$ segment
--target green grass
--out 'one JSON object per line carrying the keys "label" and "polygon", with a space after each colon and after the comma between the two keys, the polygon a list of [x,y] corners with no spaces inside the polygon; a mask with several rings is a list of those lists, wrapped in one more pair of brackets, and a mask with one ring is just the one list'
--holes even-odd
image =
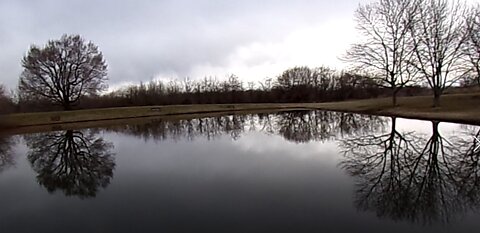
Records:
{"label": "green grass", "polygon": [[266,112],[273,111],[307,109],[315,109],[359,113],[422,119],[474,124],[480,125],[480,93],[470,93],[466,94],[452,94],[441,96],[441,107],[432,108],[432,96],[403,97],[398,99],[398,106],[392,107],[391,98],[385,98],[338,102],[320,103],[267,104],[248,104],[192,105],[152,106],[94,109],[87,110],[52,112],[12,114],[0,116],[0,121],[6,128],[15,129],[28,127],[59,128],[61,124],[85,124],[96,125],[114,122],[117,124],[123,120],[129,120],[138,121],[142,118],[155,117],[177,117],[186,118],[198,115],[206,116],[230,113],[244,114],[254,111],[261,111]]}

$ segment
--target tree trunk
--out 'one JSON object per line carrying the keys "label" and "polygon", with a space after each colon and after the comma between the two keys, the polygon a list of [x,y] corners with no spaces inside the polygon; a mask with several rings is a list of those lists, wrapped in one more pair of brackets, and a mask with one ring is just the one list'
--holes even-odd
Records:
{"label": "tree trunk", "polygon": [[392,133],[396,131],[396,117],[391,117],[391,121],[392,121],[391,125],[392,131],[391,129]]}
{"label": "tree trunk", "polygon": [[399,88],[395,87],[393,87],[392,90],[392,103],[394,107],[397,106],[397,94],[399,90]]}
{"label": "tree trunk", "polygon": [[476,78],[475,78],[478,85],[479,87],[480,85],[480,68],[477,64],[477,66],[475,66],[475,68],[477,72]]}
{"label": "tree trunk", "polygon": [[68,102],[64,102],[63,105],[64,110],[69,111],[71,110],[71,104]]}
{"label": "tree trunk", "polygon": [[438,88],[434,88],[434,100],[433,107],[440,107],[440,100],[441,92]]}
{"label": "tree trunk", "polygon": [[[440,122],[438,121],[432,121],[432,130],[433,130],[432,134],[432,138],[437,138],[438,140],[439,135],[438,126]],[[435,141],[437,140],[432,140]]]}

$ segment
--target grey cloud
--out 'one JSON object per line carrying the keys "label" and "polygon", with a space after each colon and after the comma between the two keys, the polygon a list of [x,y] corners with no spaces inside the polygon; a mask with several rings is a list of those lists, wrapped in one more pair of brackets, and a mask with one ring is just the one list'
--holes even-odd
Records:
{"label": "grey cloud", "polygon": [[[260,1],[252,0],[243,1],[223,0],[197,0],[135,1],[131,0],[119,1],[107,1],[81,0],[73,1],[49,0],[44,1],[0,0],[0,56],[1,82],[11,88],[15,87],[21,70],[20,61],[30,44],[43,45],[48,39],[58,39],[63,33],[80,34],[98,45],[105,56],[109,65],[110,84],[126,81],[138,82],[142,80],[148,80],[158,73],[173,73],[180,77],[189,76],[194,66],[201,64],[209,64],[213,66],[225,66],[229,55],[241,46],[257,42],[278,42],[291,31],[299,27],[331,19],[351,17],[351,12],[359,3],[353,0],[323,1],[297,1],[275,0]],[[263,63],[257,59],[253,62]]]}

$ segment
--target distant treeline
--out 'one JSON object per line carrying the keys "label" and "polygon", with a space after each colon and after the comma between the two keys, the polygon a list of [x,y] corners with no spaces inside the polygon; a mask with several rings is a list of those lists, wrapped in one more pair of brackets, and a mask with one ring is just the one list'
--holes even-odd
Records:
{"label": "distant treeline", "polygon": [[[93,96],[85,96],[73,109],[155,105],[207,104],[244,103],[280,103],[303,102],[321,102],[371,98],[387,96],[391,95],[391,90],[382,87],[369,76],[345,71],[340,72],[324,67],[317,68],[301,67],[296,67],[287,70],[274,79],[266,79],[258,83],[251,82],[245,83],[238,77],[232,74],[223,80],[211,77],[206,77],[199,80],[186,79],[181,81],[152,81],[126,87],[103,95]],[[50,102],[43,102],[36,99],[25,99],[19,98],[16,110],[20,112],[57,110],[61,110],[61,107],[52,106]],[[427,92],[428,89],[415,86],[404,89],[400,95],[416,95]]]}

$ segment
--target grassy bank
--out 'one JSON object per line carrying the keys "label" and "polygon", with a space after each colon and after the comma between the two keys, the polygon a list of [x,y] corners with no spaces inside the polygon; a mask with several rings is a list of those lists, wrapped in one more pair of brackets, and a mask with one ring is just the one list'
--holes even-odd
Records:
{"label": "grassy bank", "polygon": [[444,95],[441,100],[441,107],[437,108],[432,108],[432,97],[428,96],[410,97],[403,97],[398,100],[399,105],[395,107],[391,106],[391,98],[384,98],[342,102],[320,103],[269,104],[233,104],[211,105],[189,105],[155,106],[97,109],[62,112],[27,113],[6,115],[0,117],[0,121],[4,127],[10,128],[37,127],[55,127],[55,125],[68,124],[87,123],[97,125],[110,121],[116,122],[127,119],[140,120],[139,118],[158,117],[177,117],[180,115],[187,115],[185,117],[196,115],[208,116],[213,114],[236,113],[246,113],[254,111],[261,111],[265,112],[272,111],[310,109],[315,109],[359,113],[422,119],[474,124],[480,125],[480,93],[471,93],[467,94],[456,94]]}
{"label": "grassy bank", "polygon": [[[212,117],[218,117],[228,115],[234,115],[262,114],[280,112],[285,111],[279,109],[275,110],[269,109],[264,110],[235,111],[233,111],[187,114],[181,114],[157,116],[130,118],[117,119],[103,120],[99,120],[79,122],[63,123],[40,125],[20,127],[8,128],[4,129],[0,132],[0,136],[3,134],[12,135],[19,134],[66,130],[76,130],[88,128],[106,128],[124,125],[135,124],[146,124],[160,121],[158,120],[167,121],[185,120]],[[304,110],[304,108],[292,108],[291,110]]]}
{"label": "grassy bank", "polygon": [[338,102],[314,104],[307,104],[305,107],[311,106],[315,108],[326,110],[347,112],[371,114],[385,116],[396,116],[406,118],[429,120],[434,120],[450,122],[480,125],[480,93],[470,93],[466,94],[450,94],[442,96],[441,101],[441,107],[433,108],[432,105],[433,101],[431,96],[403,97],[398,99],[398,106],[393,107],[391,103],[391,98],[384,98],[353,101]]}
{"label": "grassy bank", "polygon": [[47,125],[73,123],[95,121],[113,120],[135,118],[155,117],[162,116],[185,115],[195,114],[214,113],[252,111],[267,110],[271,111],[280,110],[288,110],[299,109],[298,104],[221,104],[217,105],[180,105],[158,106],[127,107],[117,108],[92,109],[86,110],[68,111],[13,114],[0,116],[0,121],[4,128],[12,128]]}

